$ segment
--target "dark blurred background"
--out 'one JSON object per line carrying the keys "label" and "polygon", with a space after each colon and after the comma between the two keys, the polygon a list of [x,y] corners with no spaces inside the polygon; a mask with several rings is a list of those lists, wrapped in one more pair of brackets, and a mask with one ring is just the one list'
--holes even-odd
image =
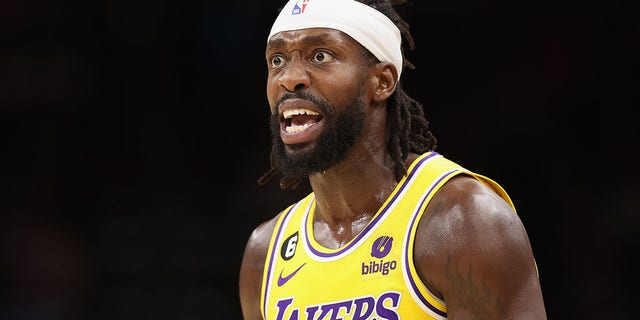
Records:
{"label": "dark blurred background", "polygon": [[[266,67],[263,54],[267,33],[282,1],[154,1],[2,0],[0,8],[0,320],[38,319],[240,319],[237,279],[242,252],[251,230],[308,191],[305,185],[295,192],[278,190],[276,181],[260,188],[255,181],[269,168],[268,108],[265,96]],[[422,103],[440,144],[437,150],[470,169],[494,178],[508,190],[528,231],[537,260],[549,319],[632,319],[640,302],[637,255],[640,250],[640,194],[637,151],[639,144],[637,69],[640,39],[639,18],[631,4],[620,1],[415,1],[398,9],[410,24],[417,46],[407,56],[418,68],[403,75],[405,89]]]}

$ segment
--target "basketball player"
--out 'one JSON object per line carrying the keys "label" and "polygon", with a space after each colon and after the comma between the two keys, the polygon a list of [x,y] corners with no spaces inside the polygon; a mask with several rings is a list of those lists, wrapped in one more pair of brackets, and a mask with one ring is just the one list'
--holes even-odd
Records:
{"label": "basketball player", "polygon": [[413,42],[407,26],[388,0],[291,0],[282,8],[267,38],[266,61],[268,69],[267,96],[272,115],[271,126],[273,134],[272,167],[258,182],[262,185],[279,173],[281,189],[295,188],[302,179],[309,179],[312,192],[257,227],[248,240],[241,267],[239,284],[242,312],[245,319],[309,320],[370,319],[546,319],[538,272],[527,233],[507,193],[493,180],[464,168],[435,151],[436,140],[429,130],[421,104],[407,95],[400,83],[403,68],[412,66],[403,58],[402,39],[412,48]]}

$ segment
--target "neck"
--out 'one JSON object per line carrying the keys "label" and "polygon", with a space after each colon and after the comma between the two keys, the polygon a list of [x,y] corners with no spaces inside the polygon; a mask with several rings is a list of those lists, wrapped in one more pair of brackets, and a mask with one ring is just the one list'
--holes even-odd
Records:
{"label": "neck", "polygon": [[376,156],[370,155],[356,159],[347,159],[323,173],[312,175],[310,179],[310,183],[316,197],[316,209],[314,213],[314,233],[318,242],[323,245],[330,248],[338,248],[354,238],[369,222],[392,192],[397,184],[392,169],[391,160],[387,154]]}

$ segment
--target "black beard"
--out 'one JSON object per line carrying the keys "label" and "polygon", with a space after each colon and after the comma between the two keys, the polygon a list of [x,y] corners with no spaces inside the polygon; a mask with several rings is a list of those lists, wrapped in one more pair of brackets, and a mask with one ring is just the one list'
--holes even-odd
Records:
{"label": "black beard", "polygon": [[365,116],[362,92],[349,105],[342,113],[331,112],[335,110],[325,102],[313,97],[300,97],[311,101],[320,107],[324,115],[324,127],[316,142],[315,147],[310,148],[305,144],[288,145],[294,151],[287,154],[284,143],[280,136],[280,119],[277,113],[271,115],[271,130],[273,141],[273,159],[274,164],[284,176],[292,178],[305,178],[314,173],[320,173],[341,162],[357,140],[364,127]]}

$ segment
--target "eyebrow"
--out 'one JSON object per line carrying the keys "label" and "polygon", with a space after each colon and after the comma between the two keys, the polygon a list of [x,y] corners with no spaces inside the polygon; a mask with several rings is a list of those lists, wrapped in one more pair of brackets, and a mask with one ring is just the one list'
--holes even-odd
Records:
{"label": "eyebrow", "polygon": [[[312,45],[325,44],[336,36],[330,35],[322,34],[324,35],[309,35],[301,37],[301,42],[306,45]],[[270,47],[277,47],[285,45],[285,40],[280,37],[269,41],[267,45]]]}

